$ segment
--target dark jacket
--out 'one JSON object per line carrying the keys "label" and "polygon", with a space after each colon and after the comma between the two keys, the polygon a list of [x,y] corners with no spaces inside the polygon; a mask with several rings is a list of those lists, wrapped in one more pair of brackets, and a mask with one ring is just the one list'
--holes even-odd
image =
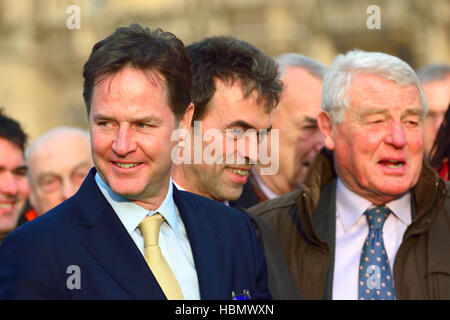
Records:
{"label": "dark jacket", "polygon": [[289,269],[279,238],[273,228],[262,218],[250,213],[249,212],[232,201],[230,201],[230,206],[243,212],[246,213],[249,219],[252,224],[260,244],[263,248],[265,254],[268,274],[268,283],[269,289],[274,300],[301,300],[301,295],[299,289]]}
{"label": "dark jacket", "polygon": [[[104,197],[94,180],[95,171],[93,168],[75,195],[50,211],[25,224],[6,237],[0,247],[0,299],[106,299],[110,300],[143,299],[165,299],[165,296],[144,258],[111,206]],[[247,289],[253,299],[271,299],[268,288],[266,264],[264,254],[247,216],[236,210],[227,207],[213,200],[173,188],[173,198],[185,226],[192,251],[198,278],[201,299],[228,300],[232,298],[232,292],[240,293]]]}
{"label": "dark jacket", "polygon": [[240,198],[234,201],[239,207],[247,209],[264,201],[268,200],[267,196],[264,193],[259,186],[256,180],[256,173],[253,168],[250,172],[247,183],[244,185],[242,194],[241,194]]}
{"label": "dark jacket", "polygon": [[[324,149],[316,157],[305,179],[304,185],[297,190],[281,197],[260,204],[248,210],[264,218],[273,226],[280,238],[292,273],[300,289],[303,299],[331,299],[334,262],[336,218],[335,205],[336,174],[333,165],[332,155]],[[449,186],[425,161],[418,182],[412,191],[412,223],[408,226],[396,256],[393,271],[395,281],[396,295],[398,299],[450,299],[450,205]]]}

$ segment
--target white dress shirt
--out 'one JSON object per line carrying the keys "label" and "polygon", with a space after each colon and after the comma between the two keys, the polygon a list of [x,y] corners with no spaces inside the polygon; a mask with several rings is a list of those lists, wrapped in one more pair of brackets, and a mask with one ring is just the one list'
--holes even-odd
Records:
{"label": "white dress shirt", "polygon": [[[332,299],[337,300],[358,300],[358,288],[359,266],[361,253],[364,243],[369,231],[369,228],[364,213],[368,208],[373,206],[373,204],[353,192],[346,187],[338,177],[336,189],[336,239],[335,258]],[[411,222],[411,195],[408,193],[400,198],[385,204],[392,212],[385,221],[383,228],[383,239],[392,272],[396,254],[401,243],[404,233]]]}
{"label": "white dress shirt", "polygon": [[161,226],[159,237],[159,244],[161,248],[162,254],[173,271],[181,288],[183,295],[186,300],[199,300],[200,296],[198,280],[193,257],[192,252],[183,221],[182,221],[172,195],[173,190],[172,179],[170,180],[168,193],[159,208],[153,211],[149,211],[129,200],[121,196],[114,193],[104,182],[97,172],[95,180],[101,191],[114,210],[120,220],[140,251],[144,256],[144,239],[138,226],[146,216],[158,212],[166,219]]}
{"label": "white dress shirt", "polygon": [[256,183],[259,187],[260,189],[267,198],[269,200],[273,199],[279,196],[278,194],[277,194],[264,182],[256,171],[255,168],[253,168],[250,170],[254,172],[251,172],[251,174],[254,178]]}

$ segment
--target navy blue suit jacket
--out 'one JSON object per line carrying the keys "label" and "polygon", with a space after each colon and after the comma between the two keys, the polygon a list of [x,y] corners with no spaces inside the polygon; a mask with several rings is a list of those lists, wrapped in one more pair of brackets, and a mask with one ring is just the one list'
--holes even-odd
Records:
{"label": "navy blue suit jacket", "polygon": [[[96,184],[94,178],[96,170],[92,169],[77,193],[72,197],[47,213],[25,224],[5,238],[0,247],[0,299],[166,299],[162,291],[139,250]],[[232,298],[232,291],[239,293],[248,289],[253,299],[271,299],[267,284],[267,273],[264,255],[248,219],[245,215],[218,202],[191,193],[180,191],[173,187],[173,197],[185,226],[192,250],[198,277],[201,299],[227,300]],[[78,283],[80,288],[73,286]]]}

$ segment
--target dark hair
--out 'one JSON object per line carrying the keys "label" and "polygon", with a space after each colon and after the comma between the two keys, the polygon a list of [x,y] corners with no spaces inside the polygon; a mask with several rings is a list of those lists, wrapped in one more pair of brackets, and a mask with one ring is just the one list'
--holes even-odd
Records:
{"label": "dark hair", "polygon": [[247,42],[228,36],[219,36],[205,39],[187,46],[187,50],[192,62],[193,81],[192,94],[192,99],[195,106],[193,120],[200,120],[206,113],[206,107],[213,95],[216,89],[214,80],[218,79],[233,83],[237,80],[244,91],[244,97],[248,97],[255,90],[257,90],[258,96],[258,103],[263,101],[269,110],[277,105],[279,101],[282,88],[282,84],[279,78],[278,68],[275,61]]}
{"label": "dark hair", "polygon": [[157,72],[165,78],[158,80],[165,81],[168,103],[177,119],[181,118],[191,101],[190,93],[192,82],[191,63],[183,42],[171,33],[159,29],[153,30],[134,23],[127,27],[120,27],[111,35],[95,44],[89,58],[85,64],[83,73],[84,79],[84,88],[83,95],[88,115],[90,114],[91,100],[94,88],[104,77],[115,73],[128,66],[134,67],[143,71]]}
{"label": "dark hair", "polygon": [[449,135],[450,129],[450,104],[446,112],[442,123],[438,131],[432,148],[430,154],[432,155],[430,160],[430,164],[439,171],[445,158],[449,158],[450,154],[450,139]]}
{"label": "dark hair", "polygon": [[18,147],[24,152],[26,141],[27,143],[28,136],[23,130],[21,126],[18,122],[11,118],[5,115],[2,108],[0,108],[0,137],[5,139],[11,142]]}

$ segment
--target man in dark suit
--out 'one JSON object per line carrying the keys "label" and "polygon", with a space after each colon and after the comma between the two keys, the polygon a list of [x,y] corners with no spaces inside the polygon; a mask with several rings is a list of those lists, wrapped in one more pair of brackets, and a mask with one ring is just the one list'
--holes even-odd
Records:
{"label": "man in dark suit", "polygon": [[[278,69],[275,61],[249,43],[232,37],[219,36],[204,39],[186,47],[192,61],[193,81],[192,99],[196,107],[193,117],[194,123],[186,135],[191,138],[180,143],[180,160],[173,168],[173,178],[178,188],[210,198],[244,211],[234,202],[241,194],[251,168],[260,158],[257,148],[268,141],[264,138],[271,126],[271,114],[278,102],[282,88],[278,75]],[[270,225],[258,217],[247,213],[262,245],[266,256],[269,279],[269,288],[274,299],[300,299],[300,294],[287,266],[280,242]],[[255,142],[253,151],[250,146],[252,138]],[[209,139],[210,135],[214,135],[214,140]]]}
{"label": "man in dark suit", "polygon": [[194,109],[190,95],[192,77],[189,58],[182,42],[173,35],[158,29],[152,31],[137,24],[117,29],[115,33],[97,43],[84,67],[84,97],[89,118],[93,161],[95,165],[75,195],[49,212],[24,225],[6,239],[0,248],[0,299],[230,299],[235,295],[244,295],[253,299],[270,299],[264,255],[248,218],[241,213],[214,201],[192,194],[176,190],[171,181],[172,150],[176,143],[171,138],[175,129],[189,129]]}

